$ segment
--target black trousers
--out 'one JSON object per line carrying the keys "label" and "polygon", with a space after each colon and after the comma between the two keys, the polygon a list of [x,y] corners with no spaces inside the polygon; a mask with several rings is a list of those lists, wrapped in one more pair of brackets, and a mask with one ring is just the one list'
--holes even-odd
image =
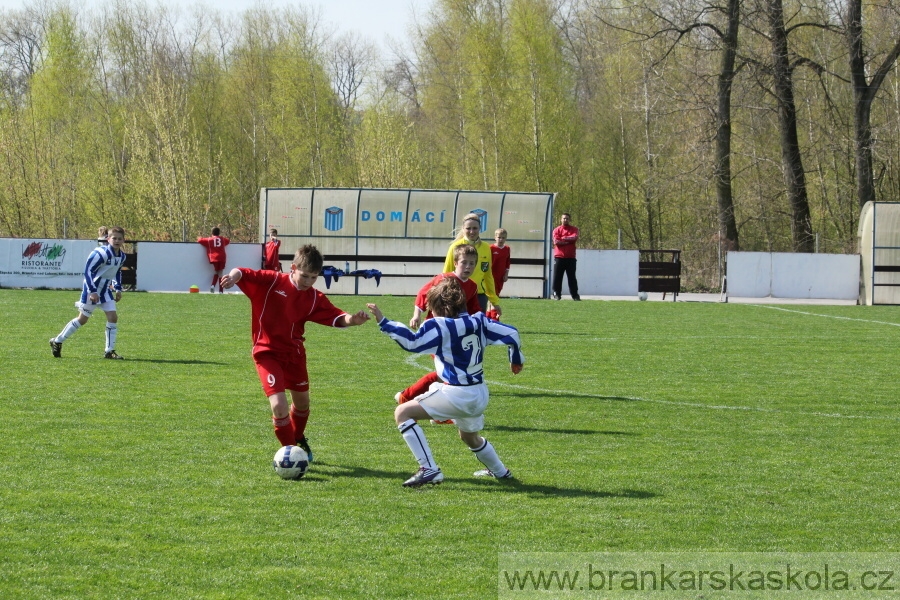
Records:
{"label": "black trousers", "polygon": [[554,268],[552,289],[554,294],[561,296],[563,273],[566,273],[569,290],[572,298],[579,298],[577,281],[576,276],[576,265],[577,259],[573,258],[554,258]]}

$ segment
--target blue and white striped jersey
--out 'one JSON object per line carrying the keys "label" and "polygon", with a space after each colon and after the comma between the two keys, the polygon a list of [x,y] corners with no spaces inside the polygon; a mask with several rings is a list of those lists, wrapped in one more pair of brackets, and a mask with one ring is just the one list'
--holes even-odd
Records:
{"label": "blue and white striped jersey", "polygon": [[121,269],[126,257],[124,250],[117,256],[112,247],[107,245],[97,247],[89,254],[84,271],[84,279],[82,295],[82,302],[87,304],[89,293],[97,293],[101,296],[99,303],[114,299],[110,291],[110,283],[116,291],[121,291]]}
{"label": "blue and white striped jersey", "polygon": [[433,354],[436,371],[441,380],[450,385],[470,385],[483,383],[483,360],[485,347],[489,345],[508,345],[510,364],[524,364],[519,334],[515,327],[488,319],[482,312],[471,315],[462,312],[457,318],[434,317],[425,321],[417,331],[413,332],[404,324],[384,318],[379,323],[380,328],[407,351],[420,354]]}

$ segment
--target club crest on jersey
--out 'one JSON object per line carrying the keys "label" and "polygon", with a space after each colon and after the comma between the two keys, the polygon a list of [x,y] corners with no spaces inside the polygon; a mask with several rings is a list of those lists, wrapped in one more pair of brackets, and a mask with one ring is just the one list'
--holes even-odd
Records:
{"label": "club crest on jersey", "polygon": [[481,265],[481,271],[484,272],[488,272],[490,269],[490,263],[488,262],[482,262]]}

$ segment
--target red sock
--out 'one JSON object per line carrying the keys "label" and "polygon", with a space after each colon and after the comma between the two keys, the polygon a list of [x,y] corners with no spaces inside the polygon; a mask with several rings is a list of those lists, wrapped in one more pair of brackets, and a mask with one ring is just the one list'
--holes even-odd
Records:
{"label": "red sock", "polygon": [[439,378],[436,372],[431,372],[421,378],[414,384],[401,392],[402,396],[410,400],[428,391],[432,383],[439,381]]}
{"label": "red sock", "polygon": [[303,438],[305,434],[305,428],[306,428],[310,413],[309,409],[302,411],[298,411],[295,406],[296,405],[291,404],[290,413],[290,419],[294,430],[295,440],[297,441]]}
{"label": "red sock", "polygon": [[282,446],[295,445],[296,439],[294,433],[294,428],[290,417],[277,418],[273,415],[272,419],[276,438],[278,439]]}

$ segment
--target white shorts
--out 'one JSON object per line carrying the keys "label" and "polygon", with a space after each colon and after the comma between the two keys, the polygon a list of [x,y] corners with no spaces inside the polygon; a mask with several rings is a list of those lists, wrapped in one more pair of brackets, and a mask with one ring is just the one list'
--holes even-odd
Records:
{"label": "white shorts", "polygon": [[482,430],[484,426],[484,418],[483,414],[487,407],[489,399],[488,389],[485,383],[469,386],[452,386],[439,382],[431,384],[428,392],[415,398],[433,420],[445,420],[454,419],[459,430],[470,433],[476,433]]}
{"label": "white shorts", "polygon": [[99,304],[95,304],[90,302],[84,303],[79,302],[75,304],[79,309],[81,313],[87,317],[90,317],[96,308],[101,308],[105,313],[116,312],[117,308],[117,302],[109,300]]}

